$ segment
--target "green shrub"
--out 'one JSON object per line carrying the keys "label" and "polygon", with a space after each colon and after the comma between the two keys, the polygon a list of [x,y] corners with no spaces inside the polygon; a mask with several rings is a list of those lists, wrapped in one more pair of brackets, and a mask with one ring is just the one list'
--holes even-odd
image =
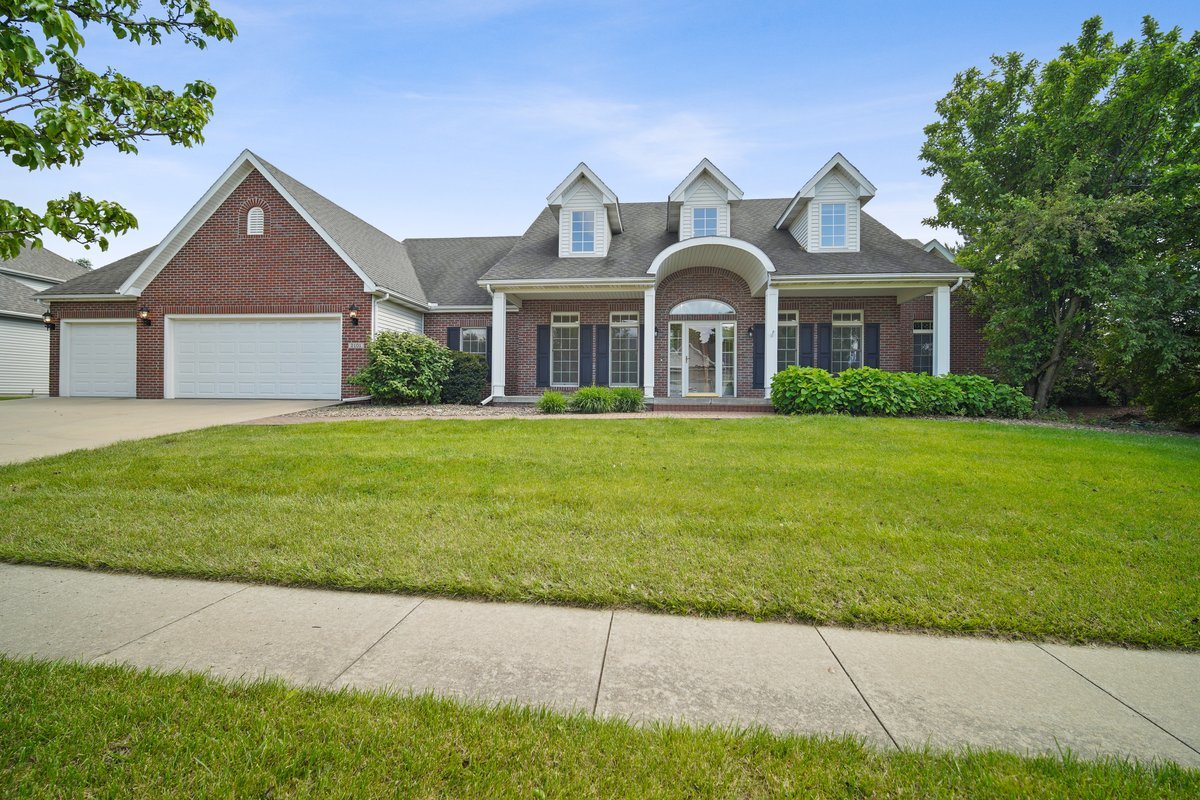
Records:
{"label": "green shrub", "polygon": [[488,369],[484,356],[458,351],[450,351],[452,362],[448,377],[442,389],[441,399],[443,403],[458,404],[477,404],[487,397],[489,390]]}
{"label": "green shrub", "polygon": [[367,346],[367,366],[349,379],[349,383],[362,387],[377,401],[385,403],[437,403],[452,366],[452,358],[448,349],[428,337],[416,333],[386,331],[377,334]]}
{"label": "green shrub", "polygon": [[1018,388],[1005,384],[996,384],[994,390],[992,414],[997,417],[1014,418],[1028,418],[1032,413],[1032,399]]}
{"label": "green shrub", "polygon": [[959,404],[958,413],[968,416],[984,416],[991,413],[994,405],[996,384],[989,378],[978,375],[952,375],[945,376],[941,379],[961,389],[963,396]]}
{"label": "green shrub", "polygon": [[589,386],[580,388],[568,399],[568,405],[571,410],[580,413],[605,413],[614,411],[615,401],[613,390],[605,387]]}
{"label": "green shrub", "polygon": [[624,387],[612,389],[613,401],[613,410],[619,412],[640,412],[644,410],[645,406],[645,399],[642,390],[637,388]]}
{"label": "green shrub", "polygon": [[568,404],[567,399],[562,393],[555,391],[546,391],[540,397],[537,403],[537,407],[542,413],[549,414],[562,414],[567,410]]}
{"label": "green shrub", "polygon": [[771,400],[776,412],[787,414],[833,413],[839,410],[840,404],[841,386],[837,378],[825,370],[817,368],[791,366],[772,377],[771,390]]}
{"label": "green shrub", "polygon": [[895,416],[911,414],[916,404],[915,391],[898,373],[889,373],[869,366],[843,371],[839,377],[841,386],[840,409],[856,415],[878,415]]}

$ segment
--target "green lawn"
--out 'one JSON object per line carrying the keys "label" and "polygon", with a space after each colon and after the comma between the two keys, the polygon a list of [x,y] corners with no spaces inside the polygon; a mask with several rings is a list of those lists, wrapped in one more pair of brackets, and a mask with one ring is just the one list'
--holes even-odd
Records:
{"label": "green lawn", "polygon": [[660,727],[638,729],[625,723],[511,708],[481,709],[426,697],[304,691],[274,683],[228,685],[198,676],[160,676],[119,668],[0,660],[0,795],[8,797],[201,797],[607,798],[797,797],[1024,798],[1196,797],[1200,790],[1200,773],[1172,765],[1144,766],[1112,760],[1088,762],[1068,757],[1025,758],[1004,753],[880,753],[853,740],[772,736],[768,733]]}
{"label": "green lawn", "polygon": [[154,439],[0,468],[0,559],[298,584],[710,613],[1200,649],[1200,440],[971,422],[815,417],[736,420],[545,420],[346,422],[283,427],[229,427]]}

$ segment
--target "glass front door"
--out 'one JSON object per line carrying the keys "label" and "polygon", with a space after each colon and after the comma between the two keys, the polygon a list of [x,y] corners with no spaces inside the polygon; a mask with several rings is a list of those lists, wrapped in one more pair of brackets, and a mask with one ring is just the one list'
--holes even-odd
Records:
{"label": "glass front door", "polygon": [[715,397],[720,396],[733,397],[736,393],[735,323],[718,322],[673,322],[670,326],[668,348],[669,396]]}

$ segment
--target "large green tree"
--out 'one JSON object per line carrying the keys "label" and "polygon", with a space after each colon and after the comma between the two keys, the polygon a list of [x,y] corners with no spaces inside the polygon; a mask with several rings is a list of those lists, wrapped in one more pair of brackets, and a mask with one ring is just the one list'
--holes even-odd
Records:
{"label": "large green tree", "polygon": [[[201,49],[211,41],[230,40],[237,34],[233,23],[212,10],[207,0],[158,0],[157,16],[143,10],[143,0],[0,0],[0,149],[15,165],[32,171],[80,164],[89,148],[108,144],[125,153],[136,153],[139,142],[158,137],[186,147],[202,141],[202,131],[212,115],[215,87],[203,81],[188,82],[180,92],[138,82],[109,67],[94,72],[79,61],[86,28],[106,29],[112,36],[130,43],[156,45],[172,36]],[[48,201],[44,209],[27,208],[0,197],[0,259],[13,257],[27,240],[39,244],[44,230],[79,243],[107,246],[107,237],[136,227],[136,218],[117,203],[73,193]]]}
{"label": "large green tree", "polygon": [[[1144,358],[1156,360],[1149,372],[1168,377],[1181,365],[1178,358],[1162,358],[1163,331],[1171,332],[1169,351],[1179,354],[1188,293],[1176,284],[1194,282],[1200,147],[1200,33],[1186,39],[1178,28],[1163,32],[1151,17],[1144,18],[1141,38],[1118,43],[1097,16],[1084,22],[1078,41],[1066,45],[1045,65],[1016,53],[993,57],[987,73],[975,67],[957,75],[949,92],[935,105],[939,119],[925,128],[924,173],[943,179],[931,225],[953,227],[964,238],[958,261],[977,274],[971,290],[983,314],[991,364],[1007,379],[1027,385],[1040,409],[1049,403],[1057,380],[1078,358],[1099,359],[1112,370]],[[1176,276],[1171,287],[1159,280],[1164,275]]]}

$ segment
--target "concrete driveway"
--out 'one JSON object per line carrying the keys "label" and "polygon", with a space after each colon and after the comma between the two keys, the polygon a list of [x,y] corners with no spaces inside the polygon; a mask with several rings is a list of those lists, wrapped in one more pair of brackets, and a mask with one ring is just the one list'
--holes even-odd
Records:
{"label": "concrete driveway", "polygon": [[18,462],[83,448],[96,448],[120,441],[146,438],[213,426],[238,423],[335,404],[331,401],[265,400],[145,400],[122,398],[32,398],[0,401],[0,464]]}

